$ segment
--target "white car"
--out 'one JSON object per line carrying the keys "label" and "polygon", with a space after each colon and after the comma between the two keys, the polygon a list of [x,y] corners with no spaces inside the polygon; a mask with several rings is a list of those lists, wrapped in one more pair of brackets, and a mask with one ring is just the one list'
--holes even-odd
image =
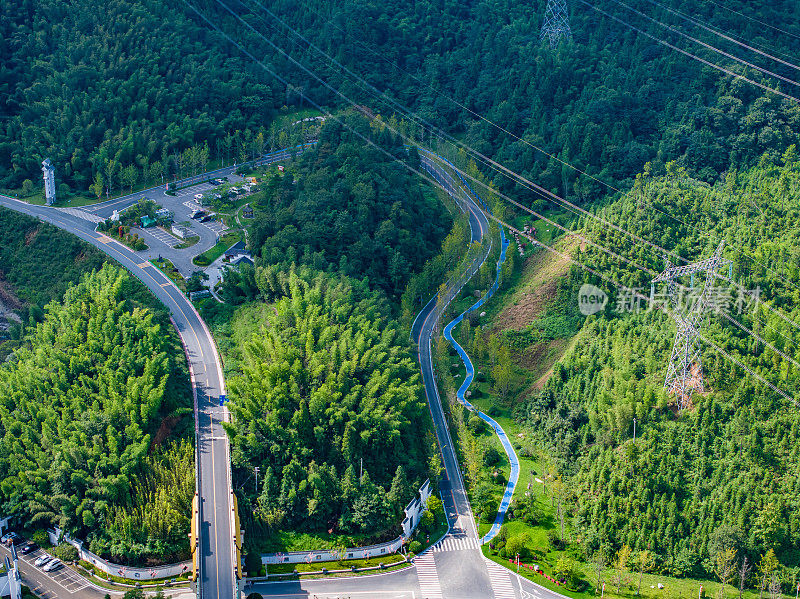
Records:
{"label": "white car", "polygon": [[43,566],[52,559],[50,555],[44,554],[38,558],[34,561],[35,566],[39,567]]}
{"label": "white car", "polygon": [[203,196],[203,194],[202,193],[198,193],[194,195],[194,198],[197,200],[201,200]]}
{"label": "white car", "polygon": [[46,572],[50,572],[55,570],[59,568],[62,564],[60,560],[58,559],[53,559],[53,560],[48,563],[48,564],[44,566],[43,570]]}

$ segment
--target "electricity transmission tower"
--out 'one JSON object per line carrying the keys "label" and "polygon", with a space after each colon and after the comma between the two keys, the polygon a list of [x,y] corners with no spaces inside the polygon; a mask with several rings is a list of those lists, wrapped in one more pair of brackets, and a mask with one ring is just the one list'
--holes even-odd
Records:
{"label": "electricity transmission tower", "polygon": [[[723,266],[733,264],[728,260],[721,259],[721,254],[724,244],[723,240],[711,258],[683,266],[673,266],[667,259],[665,271],[651,281],[651,306],[656,283],[667,282],[667,298],[672,308],[672,314],[676,321],[676,334],[664,386],[668,393],[675,394],[679,411],[691,407],[691,399],[693,392],[704,392],[703,375],[698,330],[714,287],[713,282],[718,270]],[[677,313],[677,299],[675,291],[676,281],[679,277],[690,275],[692,279],[691,287],[694,288],[694,273],[702,273],[706,275],[702,290],[685,314]]]}
{"label": "electricity transmission tower", "polygon": [[540,39],[543,43],[547,39],[551,48],[556,48],[562,39],[569,41],[572,39],[572,35],[569,23],[569,17],[566,0],[548,0],[545,12],[544,23],[541,30]]}

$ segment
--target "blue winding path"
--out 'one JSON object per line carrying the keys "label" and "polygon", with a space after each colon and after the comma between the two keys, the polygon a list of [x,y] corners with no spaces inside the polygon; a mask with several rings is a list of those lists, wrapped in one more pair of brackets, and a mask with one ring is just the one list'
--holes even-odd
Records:
{"label": "blue winding path", "polygon": [[[508,457],[511,468],[509,479],[495,520],[491,528],[481,540],[482,545],[486,543],[497,535],[502,524],[514,492],[519,476],[519,461],[511,443],[501,426],[493,419],[472,405],[465,397],[465,392],[471,384],[474,378],[474,367],[469,357],[465,351],[452,336],[452,330],[471,312],[476,310],[485,304],[492,296],[499,286],[501,268],[506,256],[506,252],[509,242],[505,235],[502,227],[500,227],[501,241],[501,250],[498,262],[495,281],[485,295],[446,326],[443,332],[444,336],[458,352],[466,367],[466,377],[457,392],[457,397],[459,401],[491,426],[499,438]],[[469,186],[462,178],[463,182],[476,198],[485,206],[483,201]]]}

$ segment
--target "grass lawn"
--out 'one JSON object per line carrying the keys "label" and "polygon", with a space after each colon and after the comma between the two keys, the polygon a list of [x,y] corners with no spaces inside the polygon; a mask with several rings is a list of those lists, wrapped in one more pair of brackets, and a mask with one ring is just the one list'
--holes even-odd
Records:
{"label": "grass lawn", "polygon": [[218,258],[229,248],[236,243],[244,239],[244,234],[242,230],[235,230],[224,233],[217,244],[205,252],[193,258],[193,263],[198,266],[207,266],[213,262]]}
{"label": "grass lawn", "polygon": [[150,262],[160,270],[177,285],[180,290],[184,293],[186,293],[186,281],[179,272],[169,260],[163,258],[160,260],[151,260]]}

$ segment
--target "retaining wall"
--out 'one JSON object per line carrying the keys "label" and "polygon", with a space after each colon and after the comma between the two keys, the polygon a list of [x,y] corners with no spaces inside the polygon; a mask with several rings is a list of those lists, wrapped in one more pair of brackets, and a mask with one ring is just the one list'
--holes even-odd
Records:
{"label": "retaining wall", "polygon": [[77,549],[80,559],[89,563],[108,574],[135,580],[145,580],[176,577],[191,571],[192,562],[188,561],[164,566],[156,566],[149,568],[139,568],[119,565],[107,561],[85,548],[82,541],[72,538],[58,529],[47,529],[51,544],[56,545],[60,542],[68,543]]}

